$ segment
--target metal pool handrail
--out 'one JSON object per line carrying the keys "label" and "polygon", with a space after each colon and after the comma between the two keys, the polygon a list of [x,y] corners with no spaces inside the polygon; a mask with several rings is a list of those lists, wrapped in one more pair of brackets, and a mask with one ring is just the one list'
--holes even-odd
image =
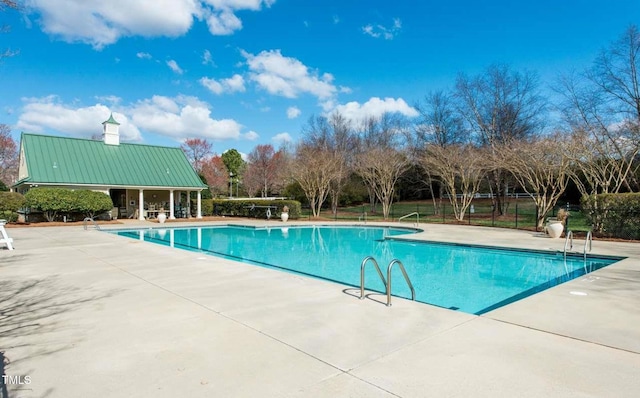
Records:
{"label": "metal pool handrail", "polygon": [[83,220],[84,231],[85,230],[87,230],[87,223],[88,221],[92,222],[96,229],[99,230],[100,230],[100,228],[99,226],[93,218],[88,217]]}
{"label": "metal pool handrail", "polygon": [[405,215],[399,218],[398,217],[398,222],[404,219],[405,218],[415,215],[416,217],[416,227],[419,223],[419,213],[417,212],[412,212],[412,213]]}
{"label": "metal pool handrail", "polygon": [[586,261],[587,253],[587,247],[589,252],[591,252],[592,248],[592,232],[590,231],[588,231],[585,241],[583,253],[584,258]]}
{"label": "metal pool handrail", "polygon": [[567,230],[564,248],[564,258],[566,259],[567,251],[567,247],[570,243],[569,250],[571,250],[573,249],[573,233],[570,229],[568,232]]}
{"label": "metal pool handrail", "polygon": [[367,219],[367,212],[363,212],[363,215],[360,216],[358,220],[359,222],[363,220],[364,218],[364,222],[366,225]]}
{"label": "metal pool handrail", "polygon": [[399,264],[400,268],[405,280],[411,291],[411,300],[415,301],[415,290],[405,269],[401,261],[397,259],[392,260],[387,267],[387,279],[385,280],[384,276],[375,258],[371,256],[366,256],[361,263],[361,271],[360,298],[361,300],[365,298],[364,292],[365,282],[365,278],[364,276],[366,264],[370,261],[373,263],[379,276],[385,287],[385,293],[387,297],[387,306],[391,306],[391,275],[392,269],[395,264]]}
{"label": "metal pool handrail", "polygon": [[363,259],[361,266],[361,270],[360,277],[361,275],[360,296],[360,300],[364,299],[365,295],[364,296],[365,279],[364,274],[366,265],[368,261],[374,262],[373,263],[379,276],[385,287],[385,290],[387,290],[387,283],[381,270],[376,260],[372,256],[368,256]]}
{"label": "metal pool handrail", "polygon": [[387,270],[387,306],[391,306],[391,290],[392,286],[391,279],[391,273],[393,265],[397,264],[399,265],[405,280],[407,283],[411,291],[411,300],[415,301],[415,291],[413,286],[411,282],[401,261],[397,259],[393,259],[389,264]]}

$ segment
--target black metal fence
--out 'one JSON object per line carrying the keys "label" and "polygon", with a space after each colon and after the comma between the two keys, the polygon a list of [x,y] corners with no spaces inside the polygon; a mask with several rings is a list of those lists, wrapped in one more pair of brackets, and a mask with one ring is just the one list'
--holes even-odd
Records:
{"label": "black metal fence", "polygon": [[[398,221],[410,223],[418,221],[422,223],[440,223],[473,225],[532,230],[543,230],[537,227],[537,214],[536,207],[530,199],[517,199],[504,204],[502,213],[489,201],[481,201],[475,202],[467,208],[461,220],[456,218],[453,207],[448,201],[437,204],[421,202],[417,203],[408,203],[404,202],[396,203],[391,206],[387,221]],[[329,209],[323,209],[319,218],[337,221],[384,221],[382,206],[378,204],[374,207],[367,205],[339,208],[336,213]],[[591,227],[582,213],[579,206],[562,203],[544,217],[555,217],[560,208],[568,209],[570,215],[565,224],[575,231],[589,231]],[[303,218],[311,219],[310,209],[303,209]]]}

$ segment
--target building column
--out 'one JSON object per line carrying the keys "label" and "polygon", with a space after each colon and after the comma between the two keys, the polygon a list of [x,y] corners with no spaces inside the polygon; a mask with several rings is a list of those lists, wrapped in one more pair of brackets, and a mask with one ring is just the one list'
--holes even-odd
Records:
{"label": "building column", "polygon": [[202,219],[201,202],[201,191],[197,191],[197,214],[196,218],[198,219]]}
{"label": "building column", "polygon": [[170,190],[170,196],[169,198],[170,208],[169,210],[170,214],[168,218],[171,220],[174,220],[175,218],[174,198],[174,190]]}
{"label": "building column", "polygon": [[139,189],[139,203],[138,207],[139,215],[138,220],[144,221],[145,220],[144,213],[144,191],[143,189]]}
{"label": "building column", "polygon": [[187,218],[191,218],[191,207],[190,209],[191,204],[190,195],[191,191],[186,191],[186,200],[187,214]]}

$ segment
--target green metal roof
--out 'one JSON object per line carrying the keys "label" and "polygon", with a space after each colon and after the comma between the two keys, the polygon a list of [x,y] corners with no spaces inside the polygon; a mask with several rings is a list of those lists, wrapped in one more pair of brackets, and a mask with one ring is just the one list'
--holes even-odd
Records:
{"label": "green metal roof", "polygon": [[23,133],[21,139],[21,148],[23,149],[28,173],[28,177],[19,182],[50,184],[63,184],[102,185],[138,187],[206,188],[180,148],[122,143],[118,145],[108,145],[101,141],[30,134]]}

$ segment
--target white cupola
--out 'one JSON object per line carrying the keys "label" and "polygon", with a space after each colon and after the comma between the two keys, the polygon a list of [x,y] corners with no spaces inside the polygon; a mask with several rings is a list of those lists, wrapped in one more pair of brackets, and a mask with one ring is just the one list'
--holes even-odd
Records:
{"label": "white cupola", "polygon": [[119,123],[113,118],[113,114],[111,114],[108,120],[103,122],[103,140],[105,144],[110,145],[119,145],[120,142],[119,137],[119,127],[120,123]]}

